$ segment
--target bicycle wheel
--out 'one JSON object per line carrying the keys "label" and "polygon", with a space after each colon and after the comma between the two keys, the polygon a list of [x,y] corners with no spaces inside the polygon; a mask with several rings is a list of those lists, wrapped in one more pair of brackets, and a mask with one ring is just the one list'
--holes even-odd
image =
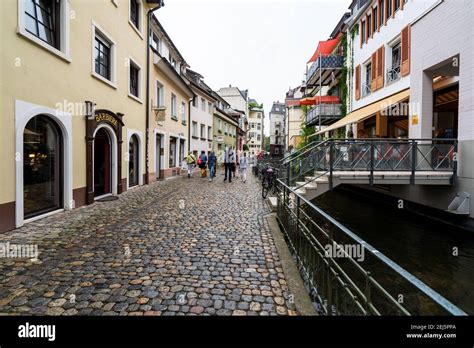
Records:
{"label": "bicycle wheel", "polygon": [[267,179],[266,181],[265,177],[262,183],[262,198],[266,199],[265,198],[267,197],[269,189],[269,184]]}

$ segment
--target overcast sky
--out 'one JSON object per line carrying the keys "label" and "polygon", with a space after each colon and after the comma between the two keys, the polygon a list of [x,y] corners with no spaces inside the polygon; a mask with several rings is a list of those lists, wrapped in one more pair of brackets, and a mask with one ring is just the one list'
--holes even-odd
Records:
{"label": "overcast sky", "polygon": [[191,68],[203,75],[207,84],[215,90],[228,85],[237,86],[242,89],[249,89],[250,97],[264,104],[266,117],[265,134],[269,132],[268,114],[273,101],[283,101],[287,90],[300,84],[304,78],[305,66],[316,48],[319,40],[326,40],[350,4],[351,0],[165,0],[165,7],[157,11],[156,15]]}

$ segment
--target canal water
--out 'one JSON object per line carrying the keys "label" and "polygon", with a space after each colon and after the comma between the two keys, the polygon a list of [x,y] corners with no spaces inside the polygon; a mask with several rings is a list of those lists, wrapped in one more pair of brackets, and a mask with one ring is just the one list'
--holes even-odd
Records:
{"label": "canal water", "polygon": [[[317,198],[312,202],[373,246],[470,315],[474,315],[474,233],[413,214],[397,208],[392,199],[383,199],[366,195],[342,186]],[[453,256],[453,250],[456,246],[459,252],[458,256]]]}

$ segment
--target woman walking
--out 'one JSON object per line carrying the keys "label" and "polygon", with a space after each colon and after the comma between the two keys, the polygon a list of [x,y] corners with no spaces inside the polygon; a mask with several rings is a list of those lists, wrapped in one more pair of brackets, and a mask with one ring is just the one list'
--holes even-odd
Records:
{"label": "woman walking", "polygon": [[243,156],[241,156],[239,163],[240,173],[241,179],[244,184],[246,181],[247,176],[246,171],[247,173],[248,161],[247,154],[248,153],[244,152]]}

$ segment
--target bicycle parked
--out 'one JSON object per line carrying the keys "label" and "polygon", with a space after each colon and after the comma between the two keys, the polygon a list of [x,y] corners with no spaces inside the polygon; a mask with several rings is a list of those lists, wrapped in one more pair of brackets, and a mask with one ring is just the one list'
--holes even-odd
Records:
{"label": "bicycle parked", "polygon": [[262,182],[262,197],[265,198],[267,197],[269,191],[272,190],[273,193],[276,193],[276,187],[275,183],[276,179],[276,172],[274,168],[268,165],[264,168],[263,168],[261,172],[263,177]]}

